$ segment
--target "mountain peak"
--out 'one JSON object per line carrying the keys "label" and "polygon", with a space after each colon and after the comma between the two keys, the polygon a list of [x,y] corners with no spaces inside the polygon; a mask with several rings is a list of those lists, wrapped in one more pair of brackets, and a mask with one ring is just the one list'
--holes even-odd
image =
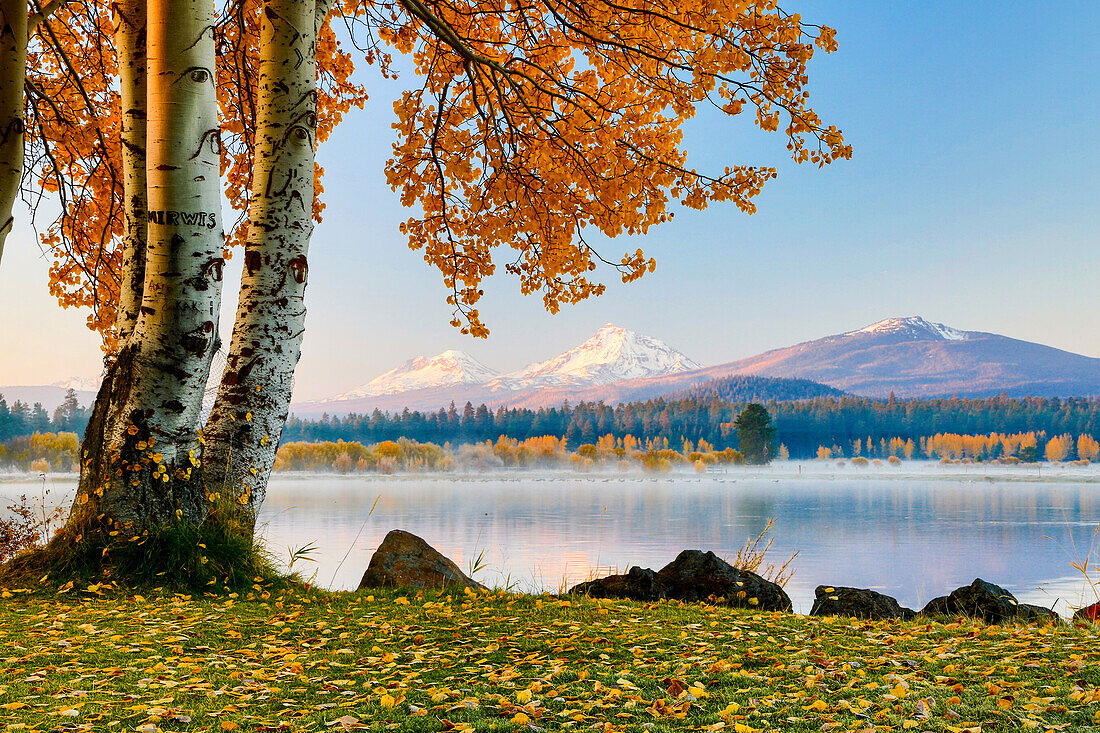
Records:
{"label": "mountain peak", "polygon": [[58,381],[48,385],[65,389],[73,389],[77,391],[91,391],[93,392],[98,391],[103,379],[96,377],[83,377],[75,376],[67,379]]}
{"label": "mountain peak", "polygon": [[938,323],[927,321],[919,316],[889,318],[867,326],[861,329],[843,334],[847,336],[866,333],[898,335],[916,340],[935,340],[958,341],[964,340],[968,337],[966,332]]}
{"label": "mountain peak", "polygon": [[630,379],[663,375],[700,368],[696,362],[659,340],[607,323],[582,344],[544,362],[537,362],[493,380],[486,386],[496,389],[516,390],[547,387],[600,385]]}
{"label": "mountain peak", "polygon": [[386,395],[413,390],[456,385],[475,385],[485,383],[500,373],[486,366],[470,355],[460,350],[449,349],[433,357],[418,356],[406,361],[399,366],[346,393],[333,397],[334,401]]}

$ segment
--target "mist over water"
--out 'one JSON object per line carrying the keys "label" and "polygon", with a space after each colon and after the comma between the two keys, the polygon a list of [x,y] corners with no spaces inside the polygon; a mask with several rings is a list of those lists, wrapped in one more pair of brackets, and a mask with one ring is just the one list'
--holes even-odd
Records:
{"label": "mist over water", "polygon": [[[775,518],[770,561],[780,564],[797,551],[795,574],[786,588],[798,612],[808,613],[817,584],[874,588],[913,608],[980,577],[1009,589],[1023,602],[1052,606],[1061,613],[1097,599],[1070,563],[1100,550],[1100,472],[1096,468],[906,465],[905,470],[865,470],[814,463],[798,467],[793,462],[760,469],[738,468],[719,474],[627,475],[517,472],[479,475],[333,476],[274,476],[259,519],[259,530],[273,555],[285,564],[290,550],[314,543],[313,562],[300,562],[293,568],[323,587],[354,590],[374,551],[388,531],[397,527],[421,536],[468,572],[474,563],[483,566],[474,576],[484,584],[528,592],[559,590],[596,575],[623,572],[631,565],[661,569],[682,549],[711,550],[727,559]],[[37,493],[35,482],[0,483],[0,497]],[[54,479],[51,500],[65,494],[66,483]]]}
{"label": "mist over water", "polygon": [[914,608],[979,576],[1010,589],[1021,601],[1056,606],[1062,612],[1093,599],[1070,562],[1089,554],[1100,519],[1100,484],[1015,475],[986,479],[961,476],[919,478],[770,474],[743,470],[720,475],[643,477],[516,474],[478,477],[439,476],[348,478],[275,478],[261,516],[264,537],[273,551],[316,542],[318,563],[301,565],[323,587],[354,589],[375,548],[390,529],[401,528],[421,536],[467,571],[479,559],[484,568],[475,577],[487,585],[553,592],[596,575],[624,571],[632,564],[659,569],[683,549],[711,550],[727,559],[775,518],[770,560],[779,564],[797,551],[794,577],[786,588],[799,612],[808,612],[817,584],[875,588]]}

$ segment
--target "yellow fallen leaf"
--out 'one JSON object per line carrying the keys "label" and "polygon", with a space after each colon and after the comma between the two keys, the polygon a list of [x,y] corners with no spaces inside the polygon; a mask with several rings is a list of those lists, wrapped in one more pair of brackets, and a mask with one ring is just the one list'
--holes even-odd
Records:
{"label": "yellow fallen leaf", "polygon": [[530,720],[529,716],[521,712],[516,714],[512,717],[511,722],[517,725],[523,725],[527,724]]}
{"label": "yellow fallen leaf", "polygon": [[383,708],[390,708],[394,707],[395,703],[395,698],[388,694],[383,694],[380,699],[380,703]]}
{"label": "yellow fallen leaf", "polygon": [[827,708],[827,704],[822,700],[816,700],[808,706],[808,709],[813,710],[819,712],[824,712]]}
{"label": "yellow fallen leaf", "polygon": [[532,694],[530,690],[524,690],[520,691],[516,693],[515,697],[517,701],[521,704],[525,704],[529,702],[532,698]]}

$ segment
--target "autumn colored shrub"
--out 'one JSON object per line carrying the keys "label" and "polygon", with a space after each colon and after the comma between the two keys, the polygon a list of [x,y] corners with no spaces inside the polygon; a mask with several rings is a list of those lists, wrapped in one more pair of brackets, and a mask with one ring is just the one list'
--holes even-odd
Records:
{"label": "autumn colored shrub", "polygon": [[17,437],[5,442],[0,448],[0,465],[7,465],[19,470],[40,473],[48,473],[55,470],[65,472],[74,471],[78,469],[79,441],[75,433],[68,432],[54,433],[43,433],[37,432],[32,435]]}

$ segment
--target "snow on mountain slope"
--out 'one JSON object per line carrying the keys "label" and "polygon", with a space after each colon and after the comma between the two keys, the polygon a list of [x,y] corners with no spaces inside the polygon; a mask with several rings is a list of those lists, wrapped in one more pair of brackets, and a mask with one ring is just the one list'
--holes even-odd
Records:
{"label": "snow on mountain slope", "polygon": [[102,382],[102,377],[79,377],[75,376],[67,379],[52,383],[48,386],[58,387],[64,389],[73,389],[77,391],[86,391],[97,392]]}
{"label": "snow on mountain slope", "polygon": [[592,386],[632,379],[671,374],[699,368],[697,363],[661,341],[608,323],[579,346],[546,361],[533,363],[522,369],[502,375],[486,383],[487,389],[513,391],[568,386]]}
{"label": "snow on mountain slope", "polygon": [[332,401],[346,400],[405,392],[413,390],[459,385],[478,385],[498,376],[499,372],[488,367],[466,353],[456,350],[448,350],[430,358],[420,356],[409,360],[395,368],[346,393],[333,397]]}
{"label": "snow on mountain slope", "polygon": [[929,322],[918,316],[903,318],[889,318],[870,325],[856,331],[848,332],[845,336],[868,333],[875,334],[889,334],[905,336],[915,339],[925,339],[929,338],[952,341],[959,341],[967,339],[967,332],[958,330],[939,323]]}

